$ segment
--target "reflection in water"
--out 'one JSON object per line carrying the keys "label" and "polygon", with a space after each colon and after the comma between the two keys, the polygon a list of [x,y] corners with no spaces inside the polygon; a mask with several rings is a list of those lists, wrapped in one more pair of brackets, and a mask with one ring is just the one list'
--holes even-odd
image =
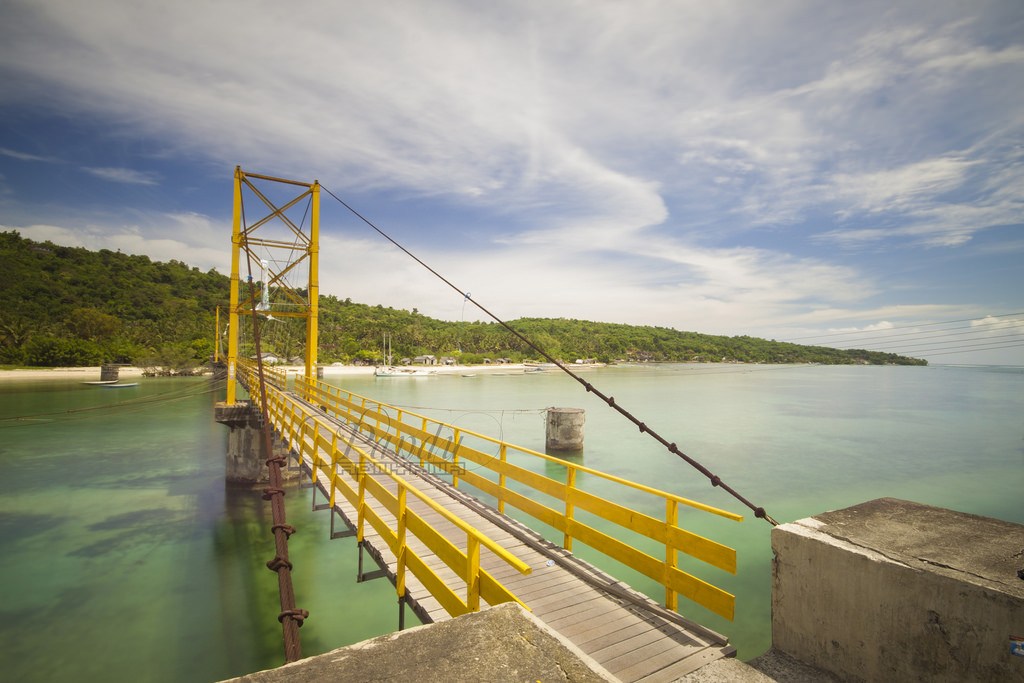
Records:
{"label": "reflection in water", "polygon": [[272,575],[264,564],[273,553],[273,539],[269,530],[272,523],[269,507],[258,490],[225,487],[225,515],[216,525],[212,540],[219,583],[219,620],[223,629],[228,668],[233,671],[262,669],[278,665],[283,655],[276,655],[274,650],[283,651],[282,631],[275,618],[280,609],[276,592],[276,579],[272,584],[266,579]]}

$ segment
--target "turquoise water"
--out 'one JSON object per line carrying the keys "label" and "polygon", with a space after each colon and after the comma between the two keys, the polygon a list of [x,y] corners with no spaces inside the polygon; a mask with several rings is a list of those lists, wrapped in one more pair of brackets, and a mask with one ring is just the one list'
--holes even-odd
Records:
{"label": "turquoise water", "polygon": [[[276,578],[263,564],[274,555],[268,508],[258,492],[224,488],[222,466],[227,429],[212,421],[213,403],[222,397],[208,380],[143,380],[137,389],[104,390],[56,380],[0,384],[0,418],[36,415],[34,421],[0,421],[0,585],[3,590],[0,663],[9,681],[217,680],[277,665],[283,661]],[[587,378],[781,522],[883,496],[893,496],[1024,523],[1024,368],[807,367],[666,365],[589,370]],[[738,575],[693,566],[697,575],[738,595],[736,621],[728,622],[683,601],[681,612],[730,636],[743,658],[755,657],[769,645],[770,527],[705,480],[560,373],[494,375],[412,378],[341,377],[330,381],[366,395],[543,451],[545,407],[568,406],[587,409],[586,445],[575,461],[746,515],[742,524],[691,512],[683,519],[691,528],[739,550]],[[298,605],[313,613],[300,633],[307,656],[394,630],[398,623],[393,588],[384,580],[355,584],[356,551],[352,539],[328,540],[328,513],[310,511],[310,491],[292,490],[287,498],[289,522],[300,529],[290,543]],[[576,552],[659,599],[658,587],[579,546]]]}

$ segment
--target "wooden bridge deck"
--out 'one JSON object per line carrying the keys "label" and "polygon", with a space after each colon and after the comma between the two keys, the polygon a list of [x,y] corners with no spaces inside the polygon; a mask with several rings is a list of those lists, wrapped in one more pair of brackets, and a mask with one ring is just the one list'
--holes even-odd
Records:
{"label": "wooden bridge deck", "polygon": [[[528,528],[374,442],[328,415],[318,415],[317,420],[334,432],[344,431],[378,458],[392,463],[401,476],[429,495],[436,502],[487,535],[532,567],[532,574],[523,575],[484,548],[481,552],[480,566],[515,594],[535,615],[623,681],[671,681],[717,659],[736,654],[725,637],[681,617],[549,541]],[[407,603],[425,624],[451,618],[413,574],[406,572]],[[364,533],[364,548],[393,584],[396,580],[396,559],[386,544],[367,523]],[[418,500],[411,498],[408,504],[459,547],[466,547],[466,533]],[[430,554],[415,538],[409,537],[409,545],[441,578],[454,583],[459,581],[442,560]],[[332,515],[332,525],[336,513],[353,532],[358,513],[339,492]],[[323,498],[321,510],[329,506],[330,484],[321,473],[315,486]],[[308,476],[313,472],[308,455],[301,466]],[[355,480],[340,466],[336,476]],[[397,488],[388,477],[379,477],[382,484]],[[394,521],[386,510],[378,510],[379,514]]]}

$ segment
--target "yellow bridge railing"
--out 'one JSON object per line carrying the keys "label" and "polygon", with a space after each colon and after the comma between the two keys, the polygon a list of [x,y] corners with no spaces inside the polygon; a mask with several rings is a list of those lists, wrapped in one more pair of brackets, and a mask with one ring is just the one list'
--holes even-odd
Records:
{"label": "yellow bridge railing", "polygon": [[[461,481],[494,498],[501,513],[508,504],[562,533],[564,549],[571,551],[574,538],[665,586],[665,606],[675,611],[679,594],[730,620],[734,618],[735,596],[677,568],[679,551],[720,569],[736,574],[736,551],[678,526],[679,506],[685,506],[741,522],[742,516],[515,445],[366,398],[323,382],[297,376],[294,389],[298,395],[403,456],[451,475],[455,487]],[[598,478],[662,500],[666,515],[661,519],[578,488],[579,475]],[[578,509],[648,538],[665,547],[662,560],[575,518]],[[565,482],[533,471],[509,460],[510,455],[539,459],[566,468]],[[557,501],[557,508],[546,505],[510,487],[515,483],[531,492],[538,491]],[[488,444],[498,455],[493,455],[464,443],[467,436],[475,443]],[[323,451],[336,452],[333,446]]]}
{"label": "yellow bridge railing", "polygon": [[[329,484],[331,508],[336,505],[339,491],[357,511],[357,540],[363,541],[367,522],[387,544],[397,561],[396,588],[399,598],[405,595],[407,572],[411,571],[452,617],[478,610],[481,599],[492,605],[519,600],[480,565],[481,546],[523,574],[531,573],[530,567],[503,548],[496,542],[438,504],[416,487],[393,472],[393,466],[379,460],[354,440],[332,430],[321,412],[309,408],[284,392],[285,373],[265,368],[264,376],[267,381],[267,411],[271,421],[302,459],[313,464],[313,483],[323,478]],[[431,553],[442,560],[465,587],[465,599],[426,564],[409,542],[413,536]],[[465,550],[446,538],[421,514],[409,504],[416,500],[466,534]],[[256,368],[249,362],[240,362],[238,376],[258,404]],[[395,486],[393,491],[384,483],[387,479]]]}

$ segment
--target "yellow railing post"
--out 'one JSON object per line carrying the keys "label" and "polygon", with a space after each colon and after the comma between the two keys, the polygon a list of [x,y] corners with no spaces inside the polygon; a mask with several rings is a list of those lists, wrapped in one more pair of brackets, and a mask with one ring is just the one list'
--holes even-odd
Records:
{"label": "yellow railing post", "polygon": [[318,481],[318,472],[321,459],[318,443],[320,422],[314,419],[313,435],[312,464],[312,483],[315,485]]}
{"label": "yellow railing post", "polygon": [[357,541],[362,542],[364,538],[365,509],[366,505],[365,497],[367,472],[366,471],[367,461],[365,452],[361,448],[359,452],[360,456],[358,471],[356,475],[358,486],[357,530]]}
{"label": "yellow railing post", "polygon": [[[419,452],[419,456],[420,466],[423,467],[425,463],[425,459],[424,452],[426,448],[426,439],[421,437],[420,441]],[[422,421],[421,430],[425,435],[427,432],[427,418],[423,416]]]}
{"label": "yellow railing post", "polygon": [[467,534],[467,607],[471,612],[475,612],[479,611],[480,601],[480,543],[478,538],[471,534]]}
{"label": "yellow railing post", "polygon": [[575,480],[576,468],[569,466],[567,470],[566,495],[565,502],[565,524],[564,541],[563,546],[566,550],[571,552],[572,548],[572,536],[570,532],[574,512],[573,495],[575,488]]}
{"label": "yellow railing post", "polygon": [[333,433],[332,437],[331,452],[331,465],[330,484],[331,488],[330,493],[330,505],[332,509],[335,508],[337,487],[336,488],[337,474],[338,437],[337,433]]}
{"label": "yellow railing post", "polygon": [[[500,494],[498,500],[498,509],[500,513],[504,514],[505,504],[506,482],[506,475],[503,467],[499,477],[499,482],[498,482]],[[507,445],[503,441],[499,447],[499,455],[500,461],[503,466],[507,463]]]}
{"label": "yellow railing post", "polygon": [[[677,568],[678,558],[678,549],[670,542],[666,540],[666,561],[665,578],[663,582],[666,587],[665,600],[665,606],[669,609],[674,611],[677,610],[678,595],[673,589],[669,588],[669,575],[672,569]],[[666,499],[666,532],[678,526],[678,501],[671,499]]]}
{"label": "yellow railing post", "polygon": [[396,576],[396,588],[399,599],[405,596],[405,577],[407,557],[406,533],[407,523],[407,491],[405,485],[399,485],[398,490],[397,531],[397,542],[396,557],[397,561]]}
{"label": "yellow railing post", "polygon": [[458,488],[458,477],[459,455],[459,451],[461,444],[460,430],[456,429],[453,429],[453,436],[454,448],[452,452],[453,461],[452,472],[453,478],[452,483],[455,488]]}

